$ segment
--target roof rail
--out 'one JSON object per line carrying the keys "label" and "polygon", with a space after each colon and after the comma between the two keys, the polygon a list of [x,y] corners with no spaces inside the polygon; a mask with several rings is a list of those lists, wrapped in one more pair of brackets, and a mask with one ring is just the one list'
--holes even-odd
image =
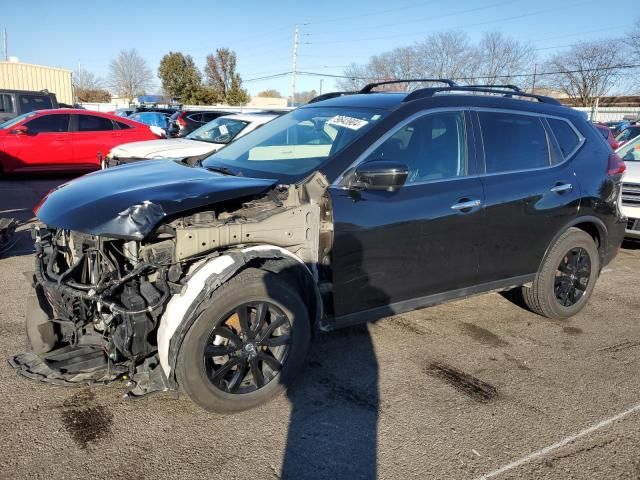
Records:
{"label": "roof rail", "polygon": [[511,90],[503,88],[490,88],[482,86],[455,86],[453,87],[445,87],[425,88],[413,91],[403,99],[403,102],[413,101],[417,99],[433,97],[436,93],[443,92],[454,92],[458,91],[467,92],[472,92],[493,93],[511,97],[512,96],[531,98],[537,99],[540,102],[555,105],[560,105],[560,102],[553,98],[545,96],[526,93],[519,91],[515,92]]}
{"label": "roof rail", "polygon": [[510,84],[479,84],[477,85],[464,85],[465,87],[484,88],[500,88],[513,90],[517,92],[522,92],[522,91],[518,86]]}
{"label": "roof rail", "polygon": [[417,79],[402,79],[385,81],[377,82],[370,83],[364,86],[358,93],[364,94],[365,93],[370,93],[375,87],[383,85],[400,83],[427,82],[435,82],[447,84],[450,87],[454,87],[458,85],[454,81],[447,79],[440,79],[422,78]]}
{"label": "roof rail", "polygon": [[315,103],[318,102],[346,95],[351,95],[357,93],[357,92],[338,91],[336,92],[331,92],[319,95],[308,101],[307,104]]}

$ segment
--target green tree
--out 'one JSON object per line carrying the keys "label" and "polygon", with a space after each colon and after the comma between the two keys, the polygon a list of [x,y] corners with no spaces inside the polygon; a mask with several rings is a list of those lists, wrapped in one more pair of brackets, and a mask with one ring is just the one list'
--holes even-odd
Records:
{"label": "green tree", "polygon": [[190,55],[185,55],[179,52],[168,52],[161,60],[158,72],[158,76],[161,80],[164,94],[173,97],[177,97],[184,103],[196,103],[195,101],[199,96],[201,87],[202,77],[200,72]]}
{"label": "green tree", "polygon": [[218,48],[215,53],[207,56],[205,70],[205,74],[207,78],[207,84],[217,91],[222,102],[232,105],[239,105],[249,102],[249,96],[246,90],[242,88],[242,80],[240,76],[236,71],[237,58],[235,53],[227,48]]}
{"label": "green tree", "polygon": [[282,96],[279,91],[278,91],[274,89],[267,89],[257,94],[258,97],[277,98],[282,98]]}

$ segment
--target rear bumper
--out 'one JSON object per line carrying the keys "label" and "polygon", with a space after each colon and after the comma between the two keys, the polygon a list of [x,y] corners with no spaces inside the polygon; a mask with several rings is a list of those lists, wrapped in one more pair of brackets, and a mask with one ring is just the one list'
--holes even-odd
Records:
{"label": "rear bumper", "polygon": [[606,243],[606,251],[604,252],[603,265],[604,267],[614,259],[618,252],[625,236],[625,230],[627,222],[627,218],[621,217],[612,225],[608,232],[608,240]]}

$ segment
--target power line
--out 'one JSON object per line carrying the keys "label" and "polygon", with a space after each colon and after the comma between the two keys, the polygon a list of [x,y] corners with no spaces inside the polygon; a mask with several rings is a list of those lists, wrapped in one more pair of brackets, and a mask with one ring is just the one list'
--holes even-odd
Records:
{"label": "power line", "polygon": [[[606,67],[600,67],[588,69],[563,70],[544,72],[536,72],[535,76],[557,75],[561,74],[582,73],[622,69],[627,69],[640,68],[640,64],[626,64],[622,65],[617,65]],[[516,78],[533,76],[533,73],[527,73],[525,74],[501,75],[493,75],[466,77],[461,77],[453,78],[450,80],[460,81],[481,80],[505,78]],[[304,75],[318,77],[340,78],[358,80],[379,80],[375,77],[367,77],[331,74],[303,71],[298,71],[298,75]]]}
{"label": "power line", "polygon": [[[535,16],[547,13],[556,12],[561,9],[567,8],[571,8],[588,3],[593,3],[597,0],[587,0],[569,5],[565,5],[561,7],[539,10],[534,12],[524,13],[512,16],[495,19],[488,21],[458,26],[454,27],[454,29],[459,29],[485,25]],[[424,34],[424,30],[419,32],[407,32],[399,34],[362,38],[356,39],[359,41],[370,41],[414,36]],[[344,43],[344,40],[337,40],[333,41],[323,41],[322,44],[329,44]]]}

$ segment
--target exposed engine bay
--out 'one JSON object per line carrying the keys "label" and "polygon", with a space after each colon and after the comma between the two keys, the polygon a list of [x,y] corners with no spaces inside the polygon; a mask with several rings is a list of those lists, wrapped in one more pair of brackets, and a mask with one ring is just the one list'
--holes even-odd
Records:
{"label": "exposed engine bay", "polygon": [[316,172],[302,184],[276,187],[260,195],[216,204],[206,209],[165,218],[142,241],[93,235],[51,226],[41,226],[34,229],[36,256],[33,283],[37,296],[36,311],[27,314],[27,329],[34,352],[14,356],[10,363],[23,375],[47,382],[62,384],[105,382],[121,379],[129,380],[128,394],[132,396],[176,388],[175,383],[161,366],[158,356],[158,331],[170,299],[183,293],[191,277],[209,261],[248,245],[271,245],[285,249],[311,268],[316,284],[322,281],[319,265],[330,263],[328,254],[332,240],[332,217],[328,197],[324,194],[328,185],[324,175]]}

